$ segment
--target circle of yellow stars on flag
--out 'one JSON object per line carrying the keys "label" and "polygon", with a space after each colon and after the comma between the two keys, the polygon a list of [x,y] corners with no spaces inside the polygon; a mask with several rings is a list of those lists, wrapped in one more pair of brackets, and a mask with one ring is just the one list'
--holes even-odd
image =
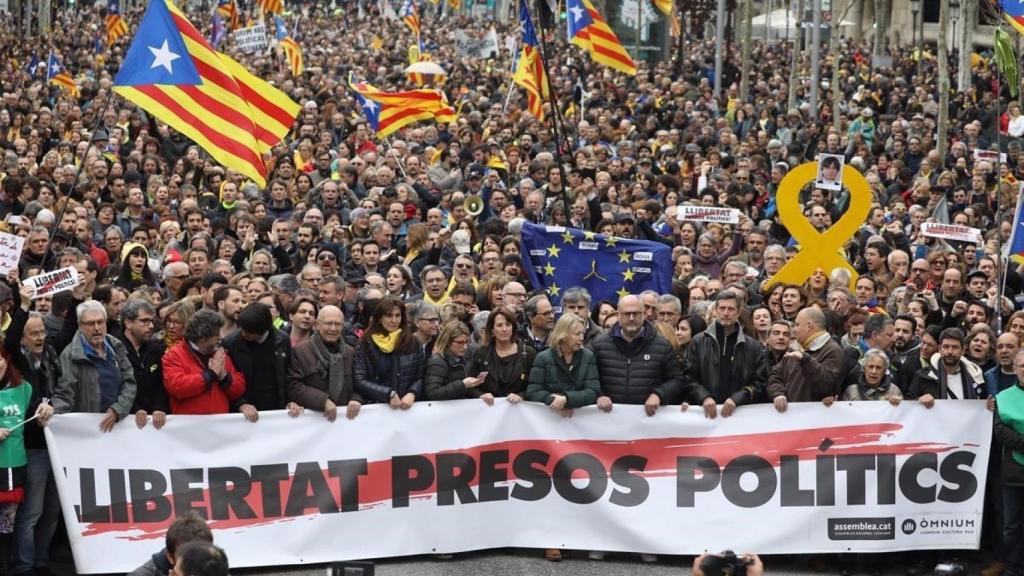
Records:
{"label": "circle of yellow stars on flag", "polygon": [[[546,249],[548,261],[540,268],[544,276],[554,278],[557,270],[556,264],[563,248],[554,242]],[[591,270],[583,279],[596,278],[607,283],[608,278],[601,275],[597,267],[597,259],[591,261]],[[574,235],[570,229],[565,229],[561,236],[564,245],[568,244],[571,248],[574,240],[581,239],[578,235]],[[632,255],[624,249],[617,254],[620,264],[630,264]],[[605,248],[616,249],[619,239],[613,236],[604,236]],[[559,297],[562,289],[553,280],[547,289],[549,295]],[[597,234],[592,231],[582,231],[582,241],[598,241]],[[621,272],[624,282],[634,281],[635,272],[628,268]],[[620,298],[632,293],[624,286],[616,292]]]}

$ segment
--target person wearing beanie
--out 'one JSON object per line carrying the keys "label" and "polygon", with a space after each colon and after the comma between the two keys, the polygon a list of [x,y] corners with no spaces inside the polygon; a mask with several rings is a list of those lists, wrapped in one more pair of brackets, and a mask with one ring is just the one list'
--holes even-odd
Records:
{"label": "person wearing beanie", "polygon": [[243,374],[247,384],[241,405],[251,405],[256,411],[288,409],[294,413],[299,412],[299,405],[286,401],[286,377],[291,355],[290,339],[287,334],[273,327],[273,318],[269,306],[259,302],[253,302],[244,308],[238,315],[235,329],[224,338],[223,344],[236,369]]}
{"label": "person wearing beanie", "polygon": [[128,242],[123,245],[120,255],[120,265],[112,284],[124,288],[130,292],[142,287],[150,286],[154,287],[158,285],[157,281],[148,265],[149,254],[144,245],[133,242]]}

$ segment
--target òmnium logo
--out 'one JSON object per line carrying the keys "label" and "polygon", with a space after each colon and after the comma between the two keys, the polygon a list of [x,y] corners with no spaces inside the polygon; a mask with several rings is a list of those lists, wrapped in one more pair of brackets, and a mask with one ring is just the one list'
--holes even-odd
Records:
{"label": "\u00f2mnium logo", "polygon": [[916,518],[905,518],[901,523],[901,529],[904,535],[918,534],[918,536],[957,535],[971,534],[975,533],[980,525],[979,520],[968,515],[936,514],[927,514],[924,516]]}
{"label": "\u00f2mnium logo", "polygon": [[828,536],[830,540],[895,540],[895,517],[875,517],[873,518],[828,518]]}

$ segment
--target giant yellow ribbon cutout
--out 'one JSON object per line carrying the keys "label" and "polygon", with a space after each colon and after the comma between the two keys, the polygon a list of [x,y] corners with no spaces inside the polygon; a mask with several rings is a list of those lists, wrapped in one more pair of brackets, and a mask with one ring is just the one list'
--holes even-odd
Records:
{"label": "giant yellow ribbon cutout", "polygon": [[789,172],[782,180],[777,193],[776,202],[781,221],[801,247],[797,254],[766,282],[762,289],[766,293],[777,283],[801,285],[820,267],[828,274],[836,268],[845,268],[851,273],[850,290],[854,290],[858,274],[848,261],[838,251],[855,234],[870,213],[872,196],[868,183],[862,174],[853,167],[847,166],[843,171],[842,183],[851,192],[850,204],[845,214],[827,230],[823,233],[818,232],[804,215],[799,204],[799,192],[809,182],[815,181],[818,168],[817,162],[811,161],[798,166]]}

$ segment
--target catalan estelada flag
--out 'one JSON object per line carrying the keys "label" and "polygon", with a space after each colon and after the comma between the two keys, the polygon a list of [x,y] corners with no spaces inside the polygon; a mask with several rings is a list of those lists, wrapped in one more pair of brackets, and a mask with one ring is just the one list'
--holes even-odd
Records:
{"label": "catalan estelada flag", "polygon": [[120,37],[126,34],[128,30],[127,24],[120,12],[120,0],[109,0],[107,7],[107,13],[105,19],[105,27],[106,31],[105,38],[106,44],[111,45]]}
{"label": "catalan estelada flag", "polygon": [[1013,261],[1018,264],[1024,264],[1024,204],[1021,200],[1024,189],[1024,185],[1018,185],[1018,200],[1009,241],[1007,244],[1007,256]]}
{"label": "catalan estelada flag", "polygon": [[384,138],[403,127],[416,121],[433,119],[439,122],[449,123],[455,120],[456,113],[439,90],[421,89],[399,92],[384,92],[366,83],[349,84],[356,96],[365,116],[379,138]]}
{"label": "catalan estelada flag", "polygon": [[241,173],[261,186],[265,186],[267,171],[263,156],[284,137],[291,128],[300,106],[279,90],[248,72],[244,67],[226,55],[215,52],[205,39],[170,0],[152,0],[114,81],[114,91],[193,140],[218,162]]}
{"label": "catalan estelada flag", "polygon": [[525,89],[527,93],[528,109],[532,115],[540,120],[544,118],[543,106],[544,100],[549,95],[547,78],[539,50],[539,45],[529,12],[526,0],[520,0],[520,17],[523,30],[523,46],[513,78],[516,83]]}
{"label": "catalan estelada flag", "polygon": [[222,16],[227,31],[231,32],[241,27],[241,15],[235,0],[218,0],[218,4],[215,12]]}
{"label": "catalan estelada flag", "polygon": [[64,89],[71,95],[76,98],[80,96],[80,91],[74,80],[54,54],[51,53],[48,58],[47,65],[47,83],[56,85]]}
{"label": "catalan estelada flag", "polygon": [[281,14],[284,10],[284,4],[283,0],[259,0],[258,4],[261,8],[264,14]]}
{"label": "catalan estelada flag", "polygon": [[417,7],[414,0],[404,0],[400,10],[399,16],[402,20],[410,29],[417,38],[418,39],[420,37],[421,25]]}
{"label": "catalan estelada flag", "polygon": [[303,56],[301,48],[294,38],[290,35],[284,22],[279,16],[275,16],[274,20],[275,26],[275,35],[279,45],[288,60],[290,69],[293,76],[300,76],[304,71]]}
{"label": "catalan estelada flag", "polygon": [[1002,11],[1004,19],[1020,33],[1024,35],[1024,4],[1016,0],[1000,0],[999,4]]}
{"label": "catalan estelada flag", "polygon": [[598,63],[630,75],[636,75],[636,65],[611,28],[589,0],[567,0],[567,11],[568,33],[570,42],[588,51],[592,59]]}

